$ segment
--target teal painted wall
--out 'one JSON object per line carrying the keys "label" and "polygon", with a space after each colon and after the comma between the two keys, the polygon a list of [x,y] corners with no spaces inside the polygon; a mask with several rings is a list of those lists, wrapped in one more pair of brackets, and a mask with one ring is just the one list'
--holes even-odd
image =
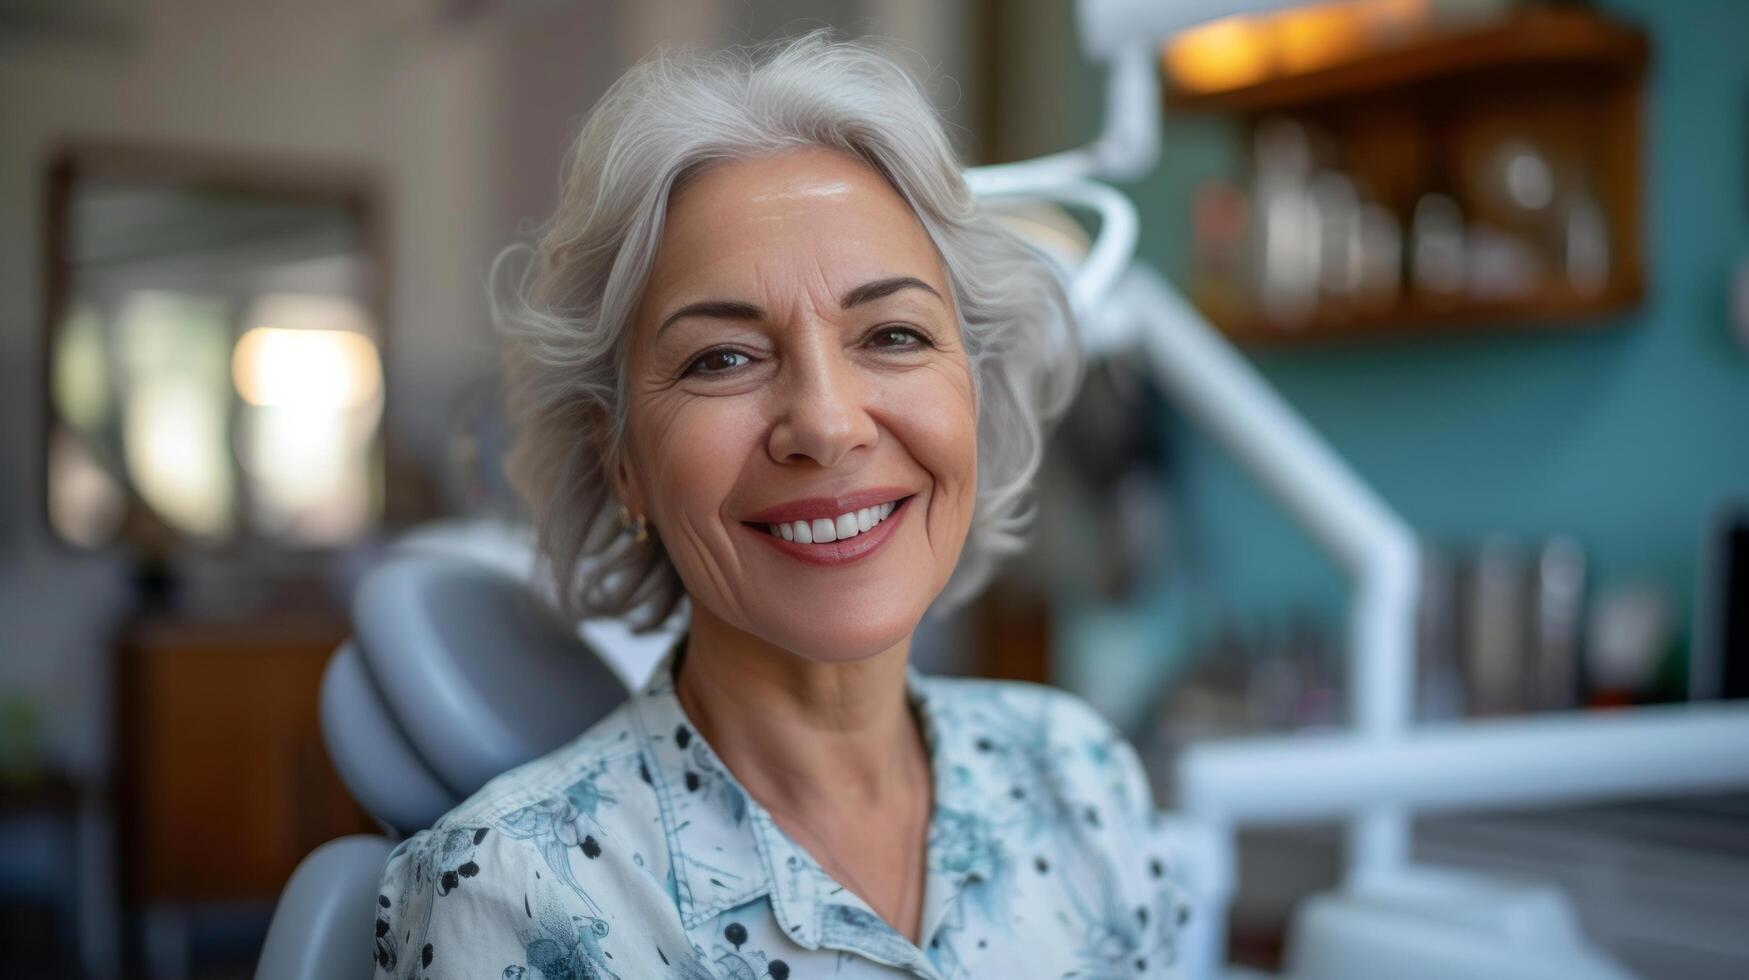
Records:
{"label": "teal painted wall", "polygon": [[[1648,297],[1641,310],[1600,329],[1563,333],[1492,334],[1253,354],[1258,369],[1416,529],[1434,540],[1461,545],[1493,530],[1531,537],[1570,531],[1588,548],[1596,584],[1645,579],[1666,587],[1685,615],[1694,591],[1702,530],[1712,509],[1728,498],[1749,501],[1749,354],[1732,342],[1726,305],[1729,271],[1749,254],[1749,101],[1749,4],[1726,0],[1616,0],[1608,8],[1649,30],[1654,51],[1645,132]],[[1347,589],[1338,571],[1201,435],[1181,425],[1182,479],[1178,515],[1205,600],[1242,612],[1310,606],[1336,611]],[[1145,213],[1143,256],[1182,282],[1186,264],[1189,190],[1232,163],[1233,143],[1219,122],[1169,125],[1162,170],[1131,189]],[[1078,79],[1088,96],[1095,81]]]}

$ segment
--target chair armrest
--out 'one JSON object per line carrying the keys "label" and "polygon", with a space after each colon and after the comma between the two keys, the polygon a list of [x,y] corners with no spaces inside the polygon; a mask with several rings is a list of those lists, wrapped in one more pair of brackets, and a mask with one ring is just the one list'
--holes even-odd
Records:
{"label": "chair armrest", "polygon": [[315,850],[298,865],[277,904],[256,970],[256,980],[369,980],[373,972],[373,931],[377,893],[383,870],[394,843],[384,836],[358,835],[334,839]]}

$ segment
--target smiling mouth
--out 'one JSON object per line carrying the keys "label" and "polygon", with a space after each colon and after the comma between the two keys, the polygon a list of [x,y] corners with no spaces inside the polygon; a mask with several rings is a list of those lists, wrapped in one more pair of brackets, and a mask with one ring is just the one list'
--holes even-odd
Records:
{"label": "smiling mouth", "polygon": [[773,523],[743,523],[786,541],[802,544],[825,544],[847,540],[875,529],[888,520],[915,495],[909,495],[899,499],[829,517]]}

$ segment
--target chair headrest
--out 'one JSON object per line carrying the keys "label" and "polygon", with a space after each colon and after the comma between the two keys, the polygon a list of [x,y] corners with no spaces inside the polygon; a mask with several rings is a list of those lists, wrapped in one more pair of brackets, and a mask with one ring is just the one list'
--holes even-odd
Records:
{"label": "chair headrest", "polygon": [[320,722],[329,757],[354,799],[379,822],[403,836],[429,826],[463,799],[432,772],[400,728],[375,685],[355,643],[349,640],[333,653],[324,672],[319,701]]}
{"label": "chair headrest", "polygon": [[615,673],[522,581],[506,571],[464,558],[422,553],[393,555],[363,578],[353,601],[354,635],[375,686],[414,749],[440,779],[464,799],[496,774],[551,751],[578,735],[628,697]]}

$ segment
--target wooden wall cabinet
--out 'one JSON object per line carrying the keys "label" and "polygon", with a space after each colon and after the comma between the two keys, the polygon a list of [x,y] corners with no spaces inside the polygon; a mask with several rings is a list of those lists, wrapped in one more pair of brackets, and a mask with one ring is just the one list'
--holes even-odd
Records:
{"label": "wooden wall cabinet", "polygon": [[[1251,276],[1240,287],[1198,276],[1192,297],[1221,329],[1240,342],[1265,344],[1439,332],[1455,329],[1579,326],[1598,323],[1637,304],[1646,288],[1642,262],[1642,104],[1648,44],[1642,31],[1578,9],[1525,10],[1488,26],[1427,34],[1309,72],[1277,76],[1218,91],[1191,92],[1167,86],[1168,113],[1226,113],[1239,115],[1253,135],[1272,120],[1291,119],[1319,135],[1327,161],[1397,220],[1402,231],[1402,289],[1364,302],[1326,299],[1292,317],[1269,314]],[[1533,214],[1500,201],[1501,148],[1532,145],[1559,193],[1582,194],[1606,237],[1607,250],[1599,273],[1575,286],[1558,243],[1546,257],[1546,268],[1509,294],[1431,292],[1414,284],[1414,224],[1418,202],[1433,193],[1457,203],[1469,229],[1487,227],[1531,243],[1563,232],[1558,213]]]}

